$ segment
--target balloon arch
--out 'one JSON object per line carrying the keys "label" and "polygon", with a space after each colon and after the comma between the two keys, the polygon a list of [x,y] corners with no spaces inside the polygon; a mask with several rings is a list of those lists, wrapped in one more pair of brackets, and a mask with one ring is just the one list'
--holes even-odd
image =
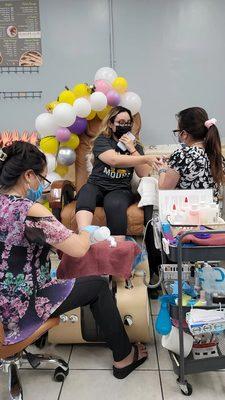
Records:
{"label": "balloon arch", "polygon": [[76,85],[71,89],[67,88],[60,93],[56,101],[52,101],[46,105],[46,111],[38,116],[35,121],[35,126],[40,138],[40,148],[46,155],[48,167],[48,178],[51,182],[60,179],[67,174],[69,166],[75,162],[76,156],[75,150],[79,145],[80,140],[79,137],[86,129],[89,120],[93,120],[96,116],[101,120],[105,118],[112,107],[119,105],[129,108],[133,115],[139,112],[141,105],[141,99],[138,94],[128,91],[128,83],[125,78],[117,75],[116,71],[108,67],[102,67],[96,72],[93,85],[89,85],[85,83],[80,83]]}

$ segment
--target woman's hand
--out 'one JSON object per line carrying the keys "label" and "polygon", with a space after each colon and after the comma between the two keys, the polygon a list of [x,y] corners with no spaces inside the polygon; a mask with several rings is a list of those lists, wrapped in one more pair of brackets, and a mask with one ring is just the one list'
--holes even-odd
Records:
{"label": "woman's hand", "polygon": [[158,161],[160,162],[154,163],[154,169],[155,169],[159,172],[161,169],[166,170],[170,167],[168,165],[162,158]]}
{"label": "woman's hand", "polygon": [[151,155],[146,155],[144,156],[146,160],[145,162],[149,165],[156,169],[164,168],[162,167],[163,163],[162,158],[158,157],[150,156]]}
{"label": "woman's hand", "polygon": [[123,143],[126,147],[129,152],[131,153],[135,151],[136,150],[135,147],[134,142],[135,144],[135,142],[131,140],[131,138],[127,135],[129,134],[124,134],[120,139],[119,141]]}

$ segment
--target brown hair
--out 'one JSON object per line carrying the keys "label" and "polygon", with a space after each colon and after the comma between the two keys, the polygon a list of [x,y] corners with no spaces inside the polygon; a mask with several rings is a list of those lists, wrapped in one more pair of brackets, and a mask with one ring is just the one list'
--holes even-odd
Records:
{"label": "brown hair", "polygon": [[178,120],[179,129],[185,131],[192,136],[193,139],[197,141],[203,141],[205,146],[205,151],[207,154],[210,161],[211,169],[211,173],[215,182],[220,185],[224,180],[224,176],[222,160],[222,153],[220,136],[217,127],[213,124],[209,129],[205,126],[205,122],[209,119],[207,112],[203,108],[197,107],[192,107],[183,110],[179,112],[176,116]]}
{"label": "brown hair", "polygon": [[115,119],[117,115],[123,112],[127,112],[129,114],[132,125],[133,123],[133,117],[130,110],[126,108],[121,106],[117,106],[117,107],[112,108],[109,113],[103,120],[101,125],[100,134],[102,134],[107,137],[111,137],[112,135],[112,130],[109,125],[111,124],[109,123],[114,123]]}

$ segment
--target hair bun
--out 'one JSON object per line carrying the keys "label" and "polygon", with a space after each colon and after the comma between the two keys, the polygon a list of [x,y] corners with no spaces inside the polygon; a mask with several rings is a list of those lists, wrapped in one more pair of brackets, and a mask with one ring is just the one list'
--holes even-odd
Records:
{"label": "hair bun", "polygon": [[35,174],[41,173],[46,165],[46,158],[44,154],[34,145],[30,143],[21,141],[15,141],[10,145],[3,148],[0,152],[0,188],[6,189],[14,186],[19,178],[25,171],[29,170],[33,170]]}

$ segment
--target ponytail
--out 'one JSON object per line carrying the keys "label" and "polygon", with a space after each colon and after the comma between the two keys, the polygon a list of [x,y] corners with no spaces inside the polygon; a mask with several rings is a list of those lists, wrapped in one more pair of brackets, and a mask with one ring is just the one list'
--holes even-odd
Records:
{"label": "ponytail", "polygon": [[219,186],[224,180],[224,173],[223,168],[222,153],[221,142],[219,134],[217,127],[213,124],[209,128],[205,137],[205,150],[207,154],[210,161],[211,171],[214,180]]}

